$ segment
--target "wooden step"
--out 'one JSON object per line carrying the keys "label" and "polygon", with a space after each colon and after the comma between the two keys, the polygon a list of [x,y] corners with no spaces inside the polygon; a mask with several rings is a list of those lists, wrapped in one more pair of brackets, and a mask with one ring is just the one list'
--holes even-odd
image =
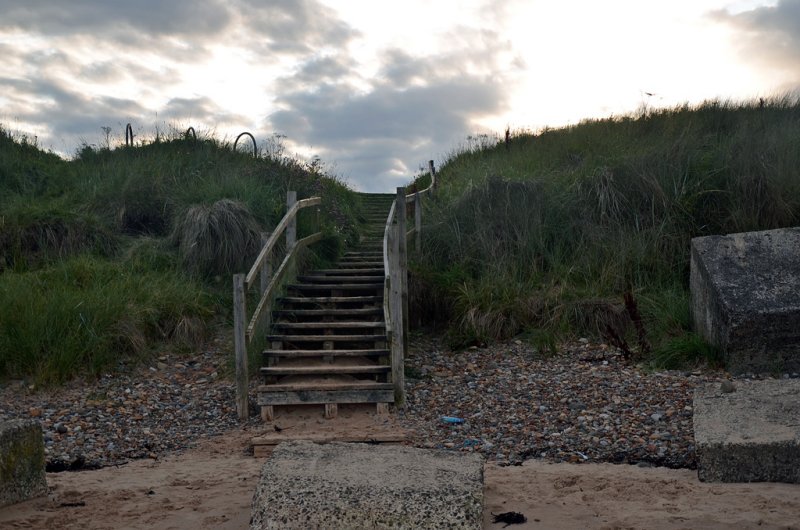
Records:
{"label": "wooden step", "polygon": [[339,276],[319,275],[312,275],[300,276],[296,279],[304,283],[349,283],[353,284],[358,283],[376,283],[384,281],[384,274],[372,275],[364,275],[343,275]]}
{"label": "wooden step", "polygon": [[298,291],[310,291],[333,290],[341,291],[350,290],[373,290],[382,289],[384,286],[383,282],[378,283],[352,283],[330,284],[289,284],[286,288]]}
{"label": "wooden step", "polygon": [[372,261],[352,259],[345,260],[341,260],[338,264],[341,268],[357,268],[361,267],[366,268],[374,268],[383,266],[383,261]]}
{"label": "wooden step", "polygon": [[318,384],[315,383],[262,385],[258,387],[258,405],[263,406],[307,404],[348,403],[390,403],[394,401],[394,391],[391,383],[382,383],[369,381],[354,383]]}
{"label": "wooden step", "polygon": [[268,376],[307,375],[307,376],[328,375],[341,375],[385,374],[391,372],[391,366],[379,365],[340,366],[327,364],[318,366],[284,366],[262,367],[260,370],[263,376]]}
{"label": "wooden step", "polygon": [[272,313],[277,317],[285,317],[289,316],[302,317],[346,317],[374,315],[383,314],[383,307],[375,307],[373,308],[352,308],[336,309],[332,308],[328,309],[280,309]]}
{"label": "wooden step", "polygon": [[385,323],[381,321],[372,321],[368,322],[358,321],[335,321],[331,322],[274,322],[273,327],[285,330],[308,330],[331,329],[376,329],[385,328]]}
{"label": "wooden step", "polygon": [[278,298],[279,301],[287,303],[296,303],[305,304],[312,303],[316,304],[339,303],[366,303],[383,302],[383,296],[371,295],[360,295],[358,296],[333,296],[313,297],[291,296],[286,296]]}
{"label": "wooden step", "polygon": [[373,390],[393,390],[392,383],[383,383],[365,380],[354,380],[345,382],[328,382],[320,383],[310,382],[263,385],[259,385],[257,389],[259,393],[273,393],[291,391],[311,390],[326,391],[331,391],[338,390],[342,391]]}
{"label": "wooden step", "polygon": [[381,275],[385,276],[384,270],[381,266],[380,268],[370,268],[348,269],[319,269],[314,271],[315,274],[330,276],[361,274]]}
{"label": "wooden step", "polygon": [[251,438],[254,457],[261,458],[270,456],[275,447],[281,443],[288,441],[302,440],[322,444],[335,442],[342,443],[396,444],[406,443],[411,438],[413,433],[403,430],[399,430],[392,432],[365,432],[361,429],[354,433],[338,433],[334,432],[312,433],[295,432],[294,430],[266,434]]}
{"label": "wooden step", "polygon": [[328,341],[333,342],[369,342],[386,341],[386,334],[370,334],[326,335],[284,335],[276,334],[274,335],[268,335],[267,339],[274,342],[287,342],[291,343],[296,342],[324,342]]}
{"label": "wooden step", "polygon": [[321,357],[381,357],[390,355],[389,349],[357,349],[335,350],[279,350],[267,349],[262,352],[262,356],[268,358],[285,358],[289,359],[296,358]]}

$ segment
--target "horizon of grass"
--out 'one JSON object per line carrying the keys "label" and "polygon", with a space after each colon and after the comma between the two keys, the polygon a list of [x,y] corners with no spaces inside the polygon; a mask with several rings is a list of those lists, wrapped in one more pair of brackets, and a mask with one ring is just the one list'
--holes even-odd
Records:
{"label": "horizon of grass", "polygon": [[[538,133],[515,132],[507,143],[487,137],[472,138],[469,144],[452,153],[438,171],[439,193],[426,207],[423,250],[412,265],[412,276],[425,288],[412,288],[411,303],[423,313],[446,312],[447,331],[455,345],[527,334],[550,333],[560,337],[590,335],[611,341],[615,335],[635,348],[639,341],[631,313],[623,300],[627,292],[632,296],[653,353],[646,357],[659,367],[714,356],[692,335],[689,314],[689,245],[691,237],[785,227],[798,224],[800,217],[800,101],[789,96],[741,103],[720,101],[655,110],[643,109],[639,114],[589,120],[561,129],[546,129]],[[681,357],[679,347],[696,352]]]}

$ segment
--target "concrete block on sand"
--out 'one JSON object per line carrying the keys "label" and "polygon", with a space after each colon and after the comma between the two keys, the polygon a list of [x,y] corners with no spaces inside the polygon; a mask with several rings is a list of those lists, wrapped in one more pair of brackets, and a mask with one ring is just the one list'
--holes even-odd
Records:
{"label": "concrete block on sand", "polygon": [[800,228],[774,230],[695,238],[691,241],[691,271],[690,284],[695,328],[705,339],[722,350],[726,366],[731,373],[760,372],[785,373],[800,372],[800,241]]}
{"label": "concrete block on sand", "polygon": [[0,421],[0,507],[20,502],[47,494],[47,486],[45,474],[45,462],[43,437],[41,427],[37,422],[26,420]]}
{"label": "concrete block on sand", "polygon": [[279,444],[263,467],[260,480],[254,497],[251,530],[324,528],[329,529],[354,529],[359,528],[382,529],[394,528],[413,529],[481,529],[483,501],[483,461],[479,455],[396,446],[337,443],[320,445],[309,442],[297,441]]}
{"label": "concrete block on sand", "polygon": [[726,382],[722,384],[708,384],[696,390],[694,398],[694,429],[699,478],[703,481],[724,482],[756,482],[760,481],[800,483],[800,380],[794,379]]}

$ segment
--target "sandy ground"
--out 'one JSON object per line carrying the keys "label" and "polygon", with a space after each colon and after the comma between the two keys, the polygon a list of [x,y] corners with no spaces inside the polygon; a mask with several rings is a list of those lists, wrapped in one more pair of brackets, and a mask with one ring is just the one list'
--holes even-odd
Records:
{"label": "sandy ground", "polygon": [[[503,524],[492,524],[492,513],[515,511],[527,516],[527,523],[508,528],[695,529],[800,528],[800,485],[778,484],[707,484],[699,482],[695,471],[603,464],[550,464],[530,460],[521,466],[500,467],[486,464],[484,528],[502,528]],[[249,526],[250,504],[263,460],[252,456],[249,446],[255,431],[243,429],[202,443],[198,448],[157,460],[139,460],[123,466],[81,472],[48,474],[49,496],[0,509],[0,528],[127,529],[245,529]],[[276,418],[276,424],[303,431],[321,423],[305,416]]]}

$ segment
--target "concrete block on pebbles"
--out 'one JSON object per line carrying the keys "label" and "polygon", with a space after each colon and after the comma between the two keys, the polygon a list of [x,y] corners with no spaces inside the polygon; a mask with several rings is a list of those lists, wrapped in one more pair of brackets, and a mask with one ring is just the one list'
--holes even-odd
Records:
{"label": "concrete block on pebbles", "polygon": [[708,384],[697,389],[694,398],[694,427],[699,478],[704,481],[723,482],[757,482],[762,481],[800,483],[800,380],[794,379],[748,381]]}

